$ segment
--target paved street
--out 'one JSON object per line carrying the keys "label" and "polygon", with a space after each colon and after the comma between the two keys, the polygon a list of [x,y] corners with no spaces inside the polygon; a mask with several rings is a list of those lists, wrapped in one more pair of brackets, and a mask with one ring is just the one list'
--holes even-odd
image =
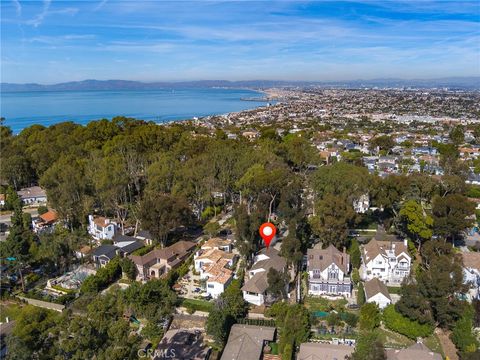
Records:
{"label": "paved street", "polygon": [[[4,223],[10,226],[11,222],[11,217],[12,213],[8,213],[10,214],[6,214],[0,215],[0,223]],[[38,215],[38,212],[36,208],[24,208],[23,211],[27,213],[30,213],[32,217],[33,217]]]}

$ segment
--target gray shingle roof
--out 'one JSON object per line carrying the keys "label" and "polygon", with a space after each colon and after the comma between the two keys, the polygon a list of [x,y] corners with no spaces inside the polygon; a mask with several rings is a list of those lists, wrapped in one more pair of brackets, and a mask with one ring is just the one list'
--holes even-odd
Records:
{"label": "gray shingle roof", "polygon": [[258,273],[257,273],[250,279],[246,282],[242,288],[243,291],[246,291],[259,294],[264,294],[268,287],[267,271],[263,271]]}
{"label": "gray shingle roof", "polygon": [[111,260],[112,259],[116,256],[118,248],[116,246],[112,245],[101,245],[93,250],[92,255],[97,257],[101,256],[105,256]]}
{"label": "gray shingle roof", "polygon": [[372,280],[366,281],[364,287],[365,293],[367,300],[379,293],[383,294],[386,297],[391,301],[391,297],[385,284],[378,279],[377,278],[373,278]]}
{"label": "gray shingle roof", "polygon": [[307,250],[308,270],[319,269],[323,271],[333,263],[340,269],[345,273],[349,273],[350,259],[349,254],[343,253],[337,249],[333,245],[329,245],[326,249],[320,249],[316,248]]}
{"label": "gray shingle roof", "polygon": [[263,342],[266,340],[273,341],[276,329],[272,327],[263,327],[251,325],[246,325],[236,324],[232,326],[228,340],[222,355],[221,360],[259,360],[261,357],[263,349]]}

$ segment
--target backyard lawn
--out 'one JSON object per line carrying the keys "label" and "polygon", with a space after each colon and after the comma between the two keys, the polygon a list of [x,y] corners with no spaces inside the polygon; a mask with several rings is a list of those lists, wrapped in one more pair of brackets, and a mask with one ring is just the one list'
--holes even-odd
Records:
{"label": "backyard lawn", "polygon": [[210,302],[205,300],[199,299],[191,299],[179,298],[180,302],[179,305],[191,310],[197,311],[210,312],[214,304]]}
{"label": "backyard lawn", "polygon": [[415,342],[405,336],[382,327],[380,327],[379,330],[380,336],[386,347],[397,348],[403,348],[408,347],[414,344]]}
{"label": "backyard lawn", "polygon": [[312,312],[328,312],[332,310],[339,312],[343,312],[348,302],[344,299],[334,300],[329,300],[324,298],[307,296],[304,301],[306,307]]}

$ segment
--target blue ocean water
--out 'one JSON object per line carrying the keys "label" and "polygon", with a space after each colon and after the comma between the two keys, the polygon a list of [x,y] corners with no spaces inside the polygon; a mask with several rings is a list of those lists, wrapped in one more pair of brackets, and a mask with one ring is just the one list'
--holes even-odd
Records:
{"label": "blue ocean water", "polygon": [[15,134],[32,124],[39,124],[47,126],[64,121],[73,121],[81,124],[85,124],[92,120],[104,118],[110,119],[115,116],[124,116],[147,120],[152,120],[158,123],[224,113],[233,112],[265,106],[266,102],[248,101],[242,101],[241,98],[263,97],[260,93],[254,91],[241,89],[201,88],[193,89],[170,89],[152,90],[90,91],[16,92],[2,93],[0,101],[1,106],[0,110],[1,116],[5,118],[5,125],[10,126]]}

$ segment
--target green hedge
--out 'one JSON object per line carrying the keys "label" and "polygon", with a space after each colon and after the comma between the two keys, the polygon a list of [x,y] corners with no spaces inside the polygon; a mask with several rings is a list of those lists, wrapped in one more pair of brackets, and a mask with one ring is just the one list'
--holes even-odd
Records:
{"label": "green hedge", "polygon": [[396,311],[394,305],[390,305],[384,309],[383,315],[383,319],[386,327],[391,330],[406,336],[409,338],[414,340],[418,337],[427,337],[433,333],[433,327],[428,324],[421,324],[415,321],[413,321],[405,317]]}
{"label": "green hedge", "polygon": [[457,321],[450,336],[451,339],[457,348],[463,353],[472,353],[476,351],[478,347],[479,343],[473,331],[473,320],[474,314],[470,305],[464,312],[462,317]]}
{"label": "green hedge", "polygon": [[119,257],[115,257],[104,267],[98,269],[95,275],[89,275],[84,281],[81,286],[80,290],[82,294],[89,293],[96,293],[106,288],[120,277],[122,272]]}

